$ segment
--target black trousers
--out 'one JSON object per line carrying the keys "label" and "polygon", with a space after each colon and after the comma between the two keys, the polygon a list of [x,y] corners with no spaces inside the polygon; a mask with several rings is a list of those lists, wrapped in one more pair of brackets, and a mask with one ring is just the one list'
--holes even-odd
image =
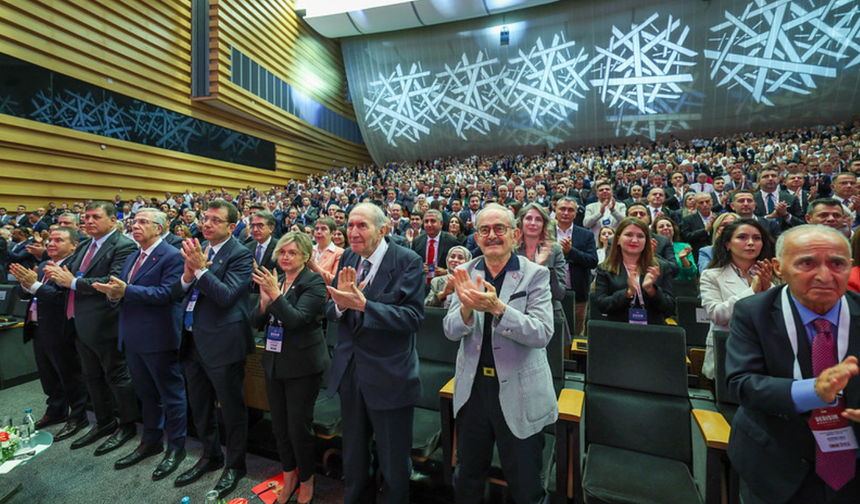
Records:
{"label": "black trousers", "polygon": [[191,334],[186,331],[182,336],[190,342],[184,362],[189,403],[198,437],[203,445],[203,457],[217,459],[222,457],[217,416],[217,403],[221,403],[221,410],[226,432],[226,468],[245,470],[245,457],[247,449],[248,427],[248,414],[244,396],[245,359],[223,366],[212,367],[205,363],[197,350]]}
{"label": "black trousers", "polygon": [[138,419],[140,414],[136,395],[133,389],[130,376],[123,353],[117,349],[118,342],[117,338],[91,345],[84,342],[78,336],[75,340],[76,347],[81,359],[83,379],[92,401],[98,425],[105,425],[114,420],[113,404],[116,403],[120,424],[129,424],[134,422]]}
{"label": "black trousers", "polygon": [[47,397],[46,401],[47,407],[45,414],[53,418],[61,418],[68,415],[70,421],[80,421],[84,419],[86,412],[87,392],[82,377],[80,358],[75,346],[74,331],[70,334],[58,335],[49,335],[37,334],[33,341],[35,359],[42,388]]}
{"label": "black trousers", "polygon": [[321,372],[312,375],[285,379],[265,378],[266,389],[272,420],[272,430],[276,440],[280,460],[284,472],[292,472],[298,467],[299,481],[306,481],[313,476],[315,468],[315,442],[313,430],[313,418],[314,404],[319,393],[322,376]]}
{"label": "black trousers", "polygon": [[515,502],[519,504],[536,504],[548,501],[548,494],[541,484],[542,455],[544,446],[544,434],[539,432],[525,439],[518,439],[509,429],[503,415],[499,400],[499,384],[497,378],[477,375],[469,399],[458,411],[456,421],[458,462],[454,477],[456,504],[469,504],[481,502],[492,460],[494,443],[498,446],[498,452],[508,489]]}
{"label": "black trousers", "polygon": [[414,405],[390,410],[374,410],[367,407],[355,372],[355,362],[353,358],[345,370],[339,389],[343,422],[343,457],[346,488],[343,504],[376,503],[375,490],[372,482],[371,441],[375,437],[380,469],[385,481],[382,504],[409,504],[409,482],[411,474],[411,454]]}

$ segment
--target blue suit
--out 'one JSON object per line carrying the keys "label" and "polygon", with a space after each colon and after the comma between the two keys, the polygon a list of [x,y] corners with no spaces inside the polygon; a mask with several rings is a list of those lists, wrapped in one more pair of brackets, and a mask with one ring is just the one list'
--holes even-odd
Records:
{"label": "blue suit", "polygon": [[222,459],[217,417],[216,402],[220,403],[227,435],[226,468],[244,470],[248,431],[247,410],[244,399],[245,357],[255,349],[251,330],[249,301],[251,276],[253,269],[253,254],[237,239],[230,237],[222,245],[206,272],[185,291],[179,278],[173,285],[173,299],[182,299],[182,308],[187,307],[194,289],[200,293],[194,306],[192,331],[183,331],[183,347],[180,352],[185,365],[189,399],[199,439],[204,446],[203,458]]}
{"label": "blue suit", "polygon": [[[389,247],[371,283],[365,288],[366,308],[363,314],[348,310],[338,318],[335,304],[330,298],[326,305],[326,315],[330,320],[339,322],[338,341],[333,353],[328,392],[328,397],[340,392],[343,423],[343,448],[346,482],[345,503],[352,504],[366,497],[361,494],[373,491],[373,483],[369,481],[371,432],[375,430],[380,466],[388,488],[384,502],[407,504],[411,468],[412,425],[414,406],[421,394],[415,334],[424,318],[424,272],[422,259],[410,250],[395,244],[386,238]],[[337,272],[346,267],[358,268],[362,257],[348,249],[341,258]],[[337,289],[337,275],[331,284]]]}
{"label": "blue suit", "polygon": [[122,268],[120,279],[128,283],[121,304],[118,338],[119,349],[124,350],[134,389],[141,401],[144,430],[142,444],[159,445],[166,430],[169,451],[184,448],[187,422],[185,384],[181,372],[179,360],[181,305],[172,298],[171,286],[178,281],[184,271],[184,260],[180,251],[164,240],[142,262],[129,282],[129,276],[143,251],[138,250],[127,258]]}

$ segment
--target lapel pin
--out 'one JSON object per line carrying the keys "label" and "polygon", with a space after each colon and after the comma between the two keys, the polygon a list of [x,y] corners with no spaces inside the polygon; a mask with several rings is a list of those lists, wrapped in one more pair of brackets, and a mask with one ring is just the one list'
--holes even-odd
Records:
{"label": "lapel pin", "polygon": [[516,279],[517,278],[517,274],[515,273],[514,272],[512,276],[514,278],[512,279]]}

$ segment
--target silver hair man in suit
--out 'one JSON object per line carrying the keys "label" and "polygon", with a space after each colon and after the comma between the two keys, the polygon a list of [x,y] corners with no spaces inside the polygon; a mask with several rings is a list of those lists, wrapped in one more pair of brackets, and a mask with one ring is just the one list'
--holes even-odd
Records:
{"label": "silver hair man in suit", "polygon": [[476,238],[484,255],[456,269],[453,276],[456,292],[444,321],[445,336],[461,343],[457,358],[454,392],[454,412],[457,422],[458,465],[455,478],[455,500],[459,504],[480,502],[496,443],[511,495],[518,504],[542,502],[547,496],[540,479],[544,441],[542,429],[556,421],[559,412],[545,349],[553,334],[553,312],[549,270],[512,253],[513,246],[519,234],[513,215],[508,209],[492,203],[479,213]]}

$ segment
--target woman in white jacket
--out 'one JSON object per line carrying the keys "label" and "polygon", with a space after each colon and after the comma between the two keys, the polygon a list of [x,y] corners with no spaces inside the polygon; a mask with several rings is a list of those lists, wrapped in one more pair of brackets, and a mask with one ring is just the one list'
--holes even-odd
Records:
{"label": "woman in white jacket", "polygon": [[772,268],[770,260],[774,254],[773,240],[765,228],[755,219],[739,219],[726,226],[713,247],[713,258],[708,267],[700,276],[700,290],[702,305],[708,314],[710,321],[710,327],[706,342],[706,352],[702,372],[709,379],[714,379],[713,335],[715,331],[728,331],[735,303],[741,299],[767,290],[772,284]]}

